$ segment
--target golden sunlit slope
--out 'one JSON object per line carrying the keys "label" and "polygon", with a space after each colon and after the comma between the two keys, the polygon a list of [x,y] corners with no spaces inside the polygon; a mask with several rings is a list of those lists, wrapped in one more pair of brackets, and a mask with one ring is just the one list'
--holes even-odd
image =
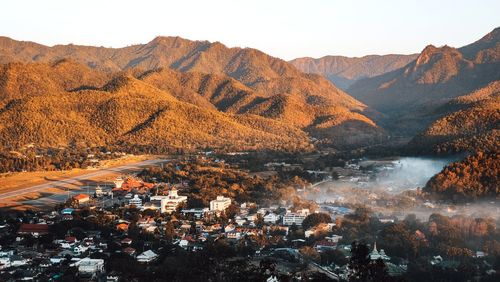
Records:
{"label": "golden sunlit slope", "polygon": [[[146,71],[135,76],[139,79],[156,87],[169,92],[179,100],[193,104],[205,109],[217,110],[234,114],[253,114],[287,123],[305,130],[314,129],[318,119],[350,116],[359,122],[360,128],[371,127],[370,133],[377,133],[373,137],[363,133],[364,138],[359,139],[361,143],[372,143],[384,132],[368,118],[363,116],[363,112],[368,110],[366,106],[336,87],[326,79],[318,75],[304,74],[287,62],[251,48],[229,48],[218,42],[192,41],[176,37],[158,37],[148,43],[121,48],[103,48],[69,45],[60,45],[48,47],[28,42],[20,42],[5,38],[0,39],[0,46],[4,46],[0,53],[3,60],[37,61],[44,62],[66,58],[83,63],[92,68],[108,72],[141,69]],[[337,137],[333,144],[346,143],[341,134],[336,134],[336,128],[322,128],[322,131],[331,130]]]}
{"label": "golden sunlit slope", "polygon": [[[322,77],[310,75],[309,84],[303,84],[300,77],[296,78],[275,79],[253,85],[258,89],[263,88],[269,90],[267,95],[262,92],[256,91],[234,79],[223,75],[195,73],[196,72],[180,73],[165,69],[160,69],[147,72],[139,76],[140,79],[157,87],[169,91],[179,99],[199,105],[203,105],[209,102],[219,110],[227,113],[246,114],[251,114],[275,120],[301,128],[313,134],[320,133],[317,137],[333,139],[329,143],[340,145],[350,144],[354,146],[364,143],[376,142],[380,138],[384,136],[384,131],[372,121],[356,111],[362,112],[365,106],[334,87]],[[349,123],[350,135],[346,135],[342,126],[343,122]],[[335,89],[327,95],[322,95],[324,88]],[[356,133],[360,136],[350,136]]]}
{"label": "golden sunlit slope", "polygon": [[[55,66],[49,67],[40,64],[28,64],[27,68],[41,68],[48,72],[44,80],[34,81],[33,77],[37,77],[38,73],[34,70],[31,76],[24,73],[24,80],[9,81],[11,87],[2,89],[1,96],[5,105],[0,111],[0,137],[0,147],[5,148],[16,148],[32,142],[39,146],[65,146],[71,143],[84,143],[90,146],[109,144],[151,145],[172,148],[182,148],[189,149],[211,147],[222,147],[239,150],[250,149],[271,149],[294,150],[311,148],[306,134],[297,128],[263,118],[246,115],[236,116],[209,109],[202,108],[192,104],[180,101],[167,91],[159,89],[129,75],[118,75],[99,89],[66,91],[59,86],[62,82],[50,79],[57,76],[50,72]],[[27,81],[36,89],[45,89],[34,96],[23,90],[23,81]],[[9,89],[22,90],[18,92],[9,92]],[[21,84],[15,88],[16,81]]]}

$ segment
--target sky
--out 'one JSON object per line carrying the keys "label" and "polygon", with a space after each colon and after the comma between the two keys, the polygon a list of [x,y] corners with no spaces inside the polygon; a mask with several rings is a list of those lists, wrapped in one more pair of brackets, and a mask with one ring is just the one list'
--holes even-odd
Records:
{"label": "sky", "polygon": [[1,5],[0,36],[7,36],[17,40],[32,41],[51,46],[57,44],[74,44],[113,47],[119,47],[148,42],[157,36],[178,36],[193,40],[219,41],[229,47],[250,47],[259,49],[273,56],[288,60],[299,57],[319,57],[328,55],[360,56],[372,54],[407,54],[419,52],[429,44],[459,47],[473,42],[500,25],[500,0],[494,0],[377,0],[347,0],[343,1],[331,0],[231,0],[184,0],[180,1],[76,0],[3,0]]}

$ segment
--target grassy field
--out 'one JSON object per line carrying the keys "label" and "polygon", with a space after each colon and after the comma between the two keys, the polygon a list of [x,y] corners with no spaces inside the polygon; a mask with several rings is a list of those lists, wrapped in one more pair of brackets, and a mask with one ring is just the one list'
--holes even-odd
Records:
{"label": "grassy field", "polygon": [[[98,169],[74,169],[66,171],[52,171],[30,172],[24,172],[4,174],[0,176],[0,194],[9,192],[42,184],[45,184],[74,177],[83,176],[101,169],[111,168],[152,159],[158,158],[158,156],[146,155],[135,156],[131,155],[116,159],[103,161]],[[25,202],[35,202],[39,199],[57,194],[62,194],[72,190],[80,190],[82,185],[89,184],[82,182],[68,184],[58,184],[57,187],[50,187],[41,191],[25,193],[21,195],[16,196],[0,201],[0,208],[7,208],[21,210],[32,208],[37,208]],[[88,181],[96,182],[105,181],[112,181],[123,173],[110,171],[105,174],[89,178]]]}

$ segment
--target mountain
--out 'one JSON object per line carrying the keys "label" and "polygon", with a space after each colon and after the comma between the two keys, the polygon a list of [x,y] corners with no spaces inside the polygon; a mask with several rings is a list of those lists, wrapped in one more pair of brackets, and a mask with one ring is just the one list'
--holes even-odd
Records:
{"label": "mountain", "polygon": [[466,151],[473,152],[480,150],[485,151],[494,151],[498,150],[498,140],[500,140],[500,81],[496,81],[469,94],[453,99],[437,109],[434,114],[442,117],[433,122],[428,128],[413,138],[409,145],[418,151],[444,153],[462,152]]}
{"label": "mountain", "polygon": [[302,73],[289,63],[254,49],[246,48],[229,48],[218,42],[192,41],[176,37],[158,37],[148,43],[121,48],[110,48],[68,45],[45,46],[30,42],[16,41],[5,37],[0,39],[0,62],[42,62],[47,64],[64,59],[83,64],[99,72],[110,74],[125,71],[135,71],[135,77],[164,91],[168,91],[177,99],[205,109],[216,110],[229,114],[251,114],[289,124],[305,131],[315,137],[324,139],[322,143],[327,144],[356,146],[360,144],[379,142],[385,138],[385,132],[363,113],[373,111],[332,84],[320,75]]}
{"label": "mountain", "polygon": [[417,54],[407,55],[389,54],[391,55],[370,55],[362,57],[327,56],[318,59],[307,57],[295,59],[289,62],[302,72],[309,73],[319,74],[324,76],[337,86],[344,90],[348,89],[353,83],[360,79],[364,78],[377,76],[401,68],[417,58]]}
{"label": "mountain", "polygon": [[[280,122],[249,114],[232,115],[197,106],[180,100],[170,93],[138,79],[128,73],[115,74],[110,80],[106,80],[107,75],[77,64],[65,62],[64,69],[72,70],[65,80],[61,76],[66,72],[61,72],[61,63],[50,65],[35,63],[24,64],[14,63],[3,65],[0,74],[0,136],[0,146],[1,150],[16,149],[30,143],[40,147],[65,146],[76,143],[91,147],[104,145],[117,146],[123,149],[135,146],[173,149],[177,148],[188,149],[215,147],[221,147],[238,150],[254,149],[307,150],[311,148],[307,134],[295,127]],[[96,75],[91,80],[92,86],[88,80],[90,75]]]}
{"label": "mountain", "polygon": [[[500,79],[500,27],[493,31],[476,42],[458,49],[449,46],[437,47],[430,45],[425,48],[413,62],[401,68],[385,74],[360,80],[351,85],[347,91],[354,97],[386,115],[388,120],[380,122],[395,133],[412,135],[428,126],[437,117],[431,117],[435,110],[446,103],[451,99],[467,94]],[[395,124],[393,120],[399,120]]]}

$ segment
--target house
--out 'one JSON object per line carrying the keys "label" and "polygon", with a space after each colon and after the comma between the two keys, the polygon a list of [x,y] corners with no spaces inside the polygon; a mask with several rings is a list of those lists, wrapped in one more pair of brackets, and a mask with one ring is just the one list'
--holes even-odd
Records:
{"label": "house", "polygon": [[327,232],[332,230],[332,226],[330,224],[322,223],[307,230],[306,230],[304,234],[306,238],[308,238],[313,235],[316,235],[323,232]]}
{"label": "house", "polygon": [[123,231],[127,231],[128,229],[129,224],[127,223],[122,222],[122,223],[117,224],[116,228],[118,229],[116,230]]}
{"label": "house", "polygon": [[143,263],[148,263],[154,261],[158,256],[157,254],[150,250],[148,250],[144,252],[137,256],[137,261]]}
{"label": "house", "polygon": [[478,258],[482,258],[486,256],[486,253],[482,251],[476,251],[475,257]]}
{"label": "house", "polygon": [[75,211],[74,210],[73,208],[66,208],[62,210],[61,209],[61,214],[64,215],[73,215],[71,214]]}
{"label": "house", "polygon": [[193,208],[191,209],[184,209],[181,211],[183,215],[187,216],[188,215],[192,215],[196,218],[199,219],[204,217],[209,211],[209,209],[207,208]]}
{"label": "house", "polygon": [[131,256],[135,255],[136,251],[137,250],[131,247],[127,247],[123,249],[123,252]]}
{"label": "house", "polygon": [[89,195],[85,194],[79,194],[75,196],[74,195],[73,200],[74,200],[79,204],[81,204],[86,203],[90,201],[90,199]]}
{"label": "house", "polygon": [[242,225],[246,224],[247,222],[247,220],[243,218],[239,217],[241,216],[236,216],[234,220],[234,221],[236,224],[241,226]]}
{"label": "house", "polygon": [[124,245],[130,245],[132,243],[132,239],[128,238],[125,238],[121,240],[121,244]]}
{"label": "house", "polygon": [[335,250],[337,245],[337,243],[325,240],[320,240],[322,241],[315,242],[314,247],[318,252],[320,252],[328,250]]}
{"label": "house", "polygon": [[286,213],[283,217],[283,225],[291,225],[295,224],[300,226],[306,217],[306,215],[295,213]]}
{"label": "house", "polygon": [[93,274],[100,273],[104,271],[104,260],[102,259],[92,259],[87,257],[75,263],[76,264],[73,265],[78,267],[78,272],[81,274]]}
{"label": "house", "polygon": [[255,222],[253,221],[257,220],[258,217],[257,214],[250,214],[246,216],[246,220],[251,222]]}
{"label": "house", "polygon": [[226,233],[226,237],[229,239],[232,239],[239,240],[242,236],[241,232],[233,231],[231,231]]}
{"label": "house", "polygon": [[273,223],[273,224],[277,222],[281,217],[281,216],[274,213],[270,213],[264,216],[264,222],[269,223]]}
{"label": "house", "polygon": [[344,237],[339,235],[334,234],[334,235],[327,237],[325,237],[326,240],[336,243]]}
{"label": "house", "polygon": [[137,208],[141,208],[142,206],[142,200],[136,193],[133,198],[129,200],[129,205],[132,206],[132,205],[136,207]]}
{"label": "house", "polygon": [[210,210],[213,211],[219,212],[223,211],[231,205],[231,199],[223,196],[216,196],[218,197],[214,200],[210,201]]}
{"label": "house", "polygon": [[45,224],[21,224],[21,225],[18,231],[18,234],[22,235],[26,235],[28,234],[37,237],[41,235],[48,234],[49,232],[49,225]]}
{"label": "house", "polygon": [[443,259],[440,255],[436,255],[438,256],[434,256],[430,261],[431,266],[432,265],[436,265],[441,263],[442,261],[443,263]]}
{"label": "house", "polygon": [[232,224],[230,224],[224,227],[224,232],[230,232],[234,230],[235,230],[235,226]]}

